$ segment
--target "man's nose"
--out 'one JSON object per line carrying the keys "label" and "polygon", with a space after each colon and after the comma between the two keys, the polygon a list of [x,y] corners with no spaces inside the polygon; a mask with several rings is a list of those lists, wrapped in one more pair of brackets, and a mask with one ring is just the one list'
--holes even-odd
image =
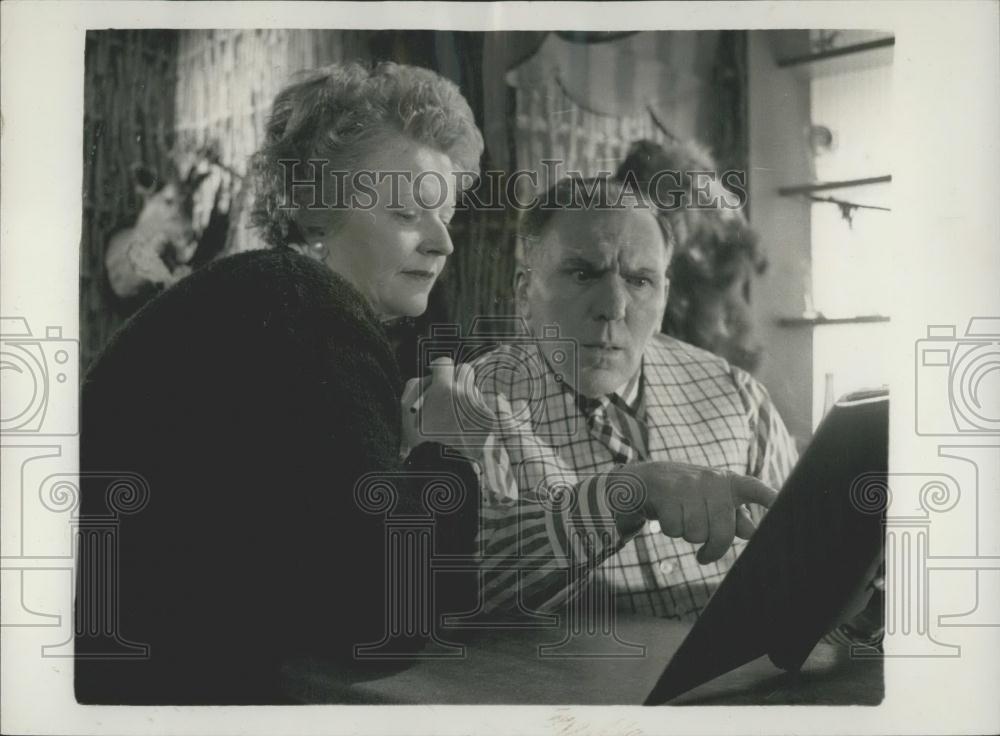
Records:
{"label": "man's nose", "polygon": [[436,217],[432,217],[427,219],[429,223],[425,231],[424,236],[418,250],[425,255],[448,256],[454,251],[454,247],[446,225]]}
{"label": "man's nose", "polygon": [[609,321],[615,321],[624,319],[626,312],[628,297],[623,280],[616,274],[612,273],[605,275],[600,282],[595,304],[595,317],[600,320]]}

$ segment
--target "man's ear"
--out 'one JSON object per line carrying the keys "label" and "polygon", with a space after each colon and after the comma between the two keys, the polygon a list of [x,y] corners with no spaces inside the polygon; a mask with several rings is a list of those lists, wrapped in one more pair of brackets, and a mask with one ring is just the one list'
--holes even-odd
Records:
{"label": "man's ear", "polygon": [[670,291],[671,282],[669,273],[669,269],[664,278],[663,285],[663,299],[662,304],[663,306],[659,318],[659,323],[662,325],[666,314]]}
{"label": "man's ear", "polygon": [[529,320],[531,316],[530,303],[528,297],[528,291],[530,280],[530,269],[524,266],[519,264],[516,268],[514,276],[514,293],[516,310],[519,316]]}

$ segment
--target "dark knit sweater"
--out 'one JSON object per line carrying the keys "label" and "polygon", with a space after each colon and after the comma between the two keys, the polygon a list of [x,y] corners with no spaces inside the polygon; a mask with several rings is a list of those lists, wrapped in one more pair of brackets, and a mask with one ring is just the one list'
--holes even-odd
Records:
{"label": "dark knit sweater", "polygon": [[[76,688],[80,702],[207,703],[276,702],[278,664],[297,652],[350,659],[353,644],[378,641],[384,628],[384,517],[363,512],[354,501],[354,482],[367,472],[400,472],[400,378],[379,321],[358,292],[326,268],[286,249],[238,254],[201,269],[144,307],[117,333],[86,376],[82,389],[81,469],[84,474],[81,524],[107,513],[106,475],[138,473],[149,483],[149,501],[139,512],[119,516],[119,637],[152,647],[148,660],[77,661]],[[438,531],[452,550],[470,550],[475,528],[467,503],[462,515],[440,520]],[[466,483],[474,482],[467,467],[439,460],[438,446],[422,445],[411,468],[458,471]],[[94,639],[77,635],[78,651],[94,647]],[[401,482],[405,503],[420,491]]]}

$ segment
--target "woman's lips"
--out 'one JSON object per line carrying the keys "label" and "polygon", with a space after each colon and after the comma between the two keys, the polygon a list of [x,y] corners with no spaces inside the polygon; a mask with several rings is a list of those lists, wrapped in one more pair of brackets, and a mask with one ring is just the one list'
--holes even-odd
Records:
{"label": "woman's lips", "polygon": [[423,270],[408,270],[401,272],[405,275],[416,280],[426,282],[432,282],[436,277],[436,272]]}

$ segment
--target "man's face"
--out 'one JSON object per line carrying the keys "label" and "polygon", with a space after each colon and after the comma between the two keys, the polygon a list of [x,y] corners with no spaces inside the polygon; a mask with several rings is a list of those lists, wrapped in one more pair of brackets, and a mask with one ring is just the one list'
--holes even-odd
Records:
{"label": "man's face", "polygon": [[651,336],[660,329],[667,297],[667,253],[660,228],[650,210],[627,208],[610,210],[562,210],[554,214],[544,230],[541,241],[535,244],[532,268],[518,277],[517,292],[519,309],[538,336],[543,325],[557,324],[562,337],[576,340],[579,358],[579,374],[565,377],[580,394],[593,398],[619,390],[640,368],[642,354]]}

